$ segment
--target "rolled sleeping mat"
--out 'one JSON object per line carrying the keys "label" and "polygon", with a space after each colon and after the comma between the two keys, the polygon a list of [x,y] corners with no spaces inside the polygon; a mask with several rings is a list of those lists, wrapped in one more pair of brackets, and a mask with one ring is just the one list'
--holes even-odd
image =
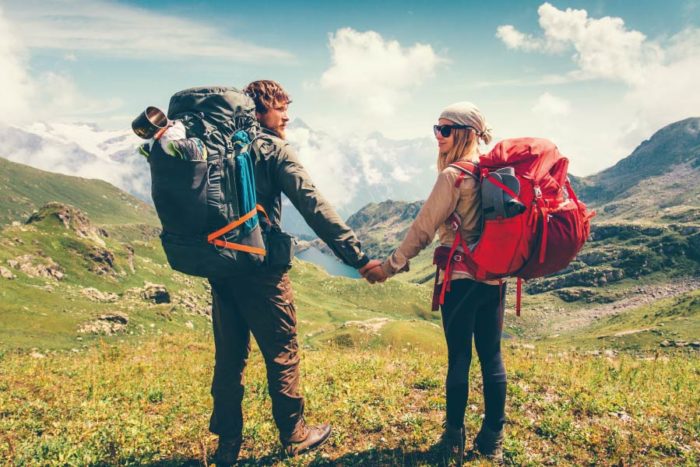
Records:
{"label": "rolled sleeping mat", "polygon": [[[482,209],[485,220],[501,219],[513,217],[525,211],[525,206],[500,188],[494,184],[484,179],[481,185]],[[517,195],[520,195],[520,184],[512,167],[505,167],[489,173],[489,176],[500,182]]]}

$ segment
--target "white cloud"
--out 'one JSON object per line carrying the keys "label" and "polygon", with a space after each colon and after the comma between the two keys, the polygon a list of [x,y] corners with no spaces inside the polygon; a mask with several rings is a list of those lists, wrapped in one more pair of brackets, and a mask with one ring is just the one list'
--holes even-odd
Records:
{"label": "white cloud", "polygon": [[[203,23],[171,16],[132,6],[101,0],[23,0],[8,2],[8,16],[16,23],[26,45],[31,48],[89,52],[101,55],[156,60],[168,60],[197,57],[250,62],[274,60],[289,60],[293,58],[291,54],[283,50],[265,47],[232,37],[228,32]],[[240,16],[245,18],[245,9]]]}
{"label": "white cloud", "polygon": [[431,138],[424,138],[408,140],[390,140],[376,133],[366,137],[358,137],[354,135],[342,135],[338,136],[292,125],[287,131],[287,138],[298,153],[299,158],[320,190],[342,214],[349,215],[368,202],[379,202],[387,199],[404,200],[425,199],[437,173],[434,167],[435,141]]}
{"label": "white cloud", "polygon": [[[700,29],[689,28],[669,37],[650,39],[641,32],[628,28],[622,18],[612,17],[590,18],[586,10],[560,10],[545,2],[538,9],[540,26],[544,34],[539,37],[523,34],[512,26],[505,25],[498,28],[497,35],[508,48],[530,52],[555,53],[573,50],[572,61],[577,67],[568,74],[569,81],[595,79],[620,85],[617,98],[608,86],[605,98],[597,99],[595,95],[583,100],[578,94],[576,112],[571,112],[572,104],[562,104],[559,97],[546,92],[540,96],[532,110],[543,117],[532,121],[539,124],[538,129],[561,144],[575,149],[571,153],[580,155],[582,162],[574,163],[588,173],[609,166],[612,161],[629,154],[638,144],[660,128],[673,122],[692,116],[700,116],[700,95],[697,91],[697,78],[700,74]],[[582,135],[595,135],[595,144],[586,141]]]}
{"label": "white cloud", "polygon": [[544,41],[540,39],[536,39],[531,35],[527,35],[519,31],[512,25],[502,25],[497,28],[496,36],[503,41],[506,46],[510,49],[530,51],[537,51],[544,48]]}
{"label": "white cloud", "polygon": [[569,114],[571,110],[571,104],[567,100],[553,95],[546,91],[544,94],[540,95],[532,109],[535,114],[543,115],[547,117],[557,117]]}
{"label": "white cloud", "polygon": [[578,66],[578,73],[584,77],[608,79],[632,84],[640,82],[644,77],[644,70],[662,59],[662,50],[657,44],[647,40],[645,35],[638,31],[627,29],[623,20],[617,17],[589,18],[586,10],[568,9],[561,11],[547,2],[538,7],[539,23],[545,36],[538,38],[521,33],[511,25],[500,26],[497,30],[497,36],[511,49],[552,53],[560,53],[573,48],[575,52],[572,58]]}
{"label": "white cloud", "polygon": [[394,168],[391,174],[392,178],[400,182],[410,182],[413,178],[419,171],[415,170],[411,170],[398,165],[394,167]]}
{"label": "white cloud", "polygon": [[430,45],[417,43],[410,47],[402,47],[398,41],[384,39],[379,33],[372,31],[360,32],[350,28],[342,28],[329,36],[332,64],[323,74],[320,81],[321,86],[352,103],[358,103],[368,114],[378,116],[388,116],[394,114],[397,108],[408,95],[410,90],[414,89],[433,76],[438,66],[446,61],[435,53]]}
{"label": "white cloud", "polygon": [[341,149],[342,145],[336,138],[326,135],[313,133],[307,128],[289,128],[287,132],[287,138],[298,152],[300,160],[309,173],[323,195],[329,199],[336,207],[341,208],[353,199],[356,193],[360,175],[351,169],[348,159]]}
{"label": "white cloud", "polygon": [[17,35],[20,28],[12,27],[2,9],[0,9],[0,68],[3,72],[0,76],[0,122],[19,125],[29,122],[46,119],[57,120],[78,116],[83,118],[112,111],[122,105],[119,99],[90,99],[81,94],[74,82],[69,76],[55,72],[35,73],[30,70],[27,59],[27,50]]}
{"label": "white cloud", "polygon": [[2,8],[0,8],[0,68],[2,72],[0,76],[0,120],[7,120],[11,118],[22,118],[28,116],[29,110],[26,104],[34,90],[31,80],[26,67],[26,53],[16,38],[10,24],[4,17]]}

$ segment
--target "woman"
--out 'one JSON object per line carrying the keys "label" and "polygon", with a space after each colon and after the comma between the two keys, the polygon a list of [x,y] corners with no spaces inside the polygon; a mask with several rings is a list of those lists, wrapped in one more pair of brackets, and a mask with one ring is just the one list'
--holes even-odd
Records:
{"label": "woman", "polygon": [[[481,429],[474,442],[475,451],[498,463],[503,463],[502,447],[506,388],[506,376],[500,349],[504,289],[496,282],[477,282],[465,271],[455,268],[451,273],[451,286],[446,293],[441,309],[443,325],[448,349],[448,369],[446,381],[446,423],[442,441],[447,454],[461,465],[465,440],[464,418],[468,395],[468,374],[471,361],[473,335],[481,366],[484,384],[485,414]],[[478,162],[480,140],[487,145],[491,140],[491,131],[479,109],[469,102],[460,102],[447,107],[442,113],[434,130],[439,149],[437,163],[439,175],[430,195],[401,244],[381,266],[383,274],[380,281],[408,268],[408,261],[433,242],[437,230],[441,246],[449,248],[452,244],[456,233],[453,228],[459,229],[468,246],[479,240],[481,225],[481,202],[478,182],[450,165],[462,161]],[[446,221],[452,223],[454,212],[462,223],[451,228]],[[444,280],[444,268],[438,270],[437,285]]]}

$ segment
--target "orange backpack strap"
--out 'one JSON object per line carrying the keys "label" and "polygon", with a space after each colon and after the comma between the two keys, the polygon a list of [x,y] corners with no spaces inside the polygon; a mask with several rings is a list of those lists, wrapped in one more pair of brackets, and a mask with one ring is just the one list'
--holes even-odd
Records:
{"label": "orange backpack strap", "polygon": [[260,204],[256,204],[256,208],[247,213],[243,216],[218,230],[208,235],[207,240],[210,243],[219,247],[265,256],[267,251],[263,248],[260,248],[226,241],[219,238],[234,229],[240,226],[259,212],[263,213],[269,224],[270,220],[265,210]]}

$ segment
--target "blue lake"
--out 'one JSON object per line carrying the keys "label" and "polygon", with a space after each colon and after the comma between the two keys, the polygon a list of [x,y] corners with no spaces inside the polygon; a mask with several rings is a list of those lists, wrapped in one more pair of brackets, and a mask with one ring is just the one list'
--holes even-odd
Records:
{"label": "blue lake", "polygon": [[330,275],[347,277],[352,278],[360,278],[361,276],[356,269],[346,265],[338,260],[333,256],[325,254],[315,247],[313,247],[296,254],[296,257],[304,261],[310,262],[319,266],[326,270]]}

